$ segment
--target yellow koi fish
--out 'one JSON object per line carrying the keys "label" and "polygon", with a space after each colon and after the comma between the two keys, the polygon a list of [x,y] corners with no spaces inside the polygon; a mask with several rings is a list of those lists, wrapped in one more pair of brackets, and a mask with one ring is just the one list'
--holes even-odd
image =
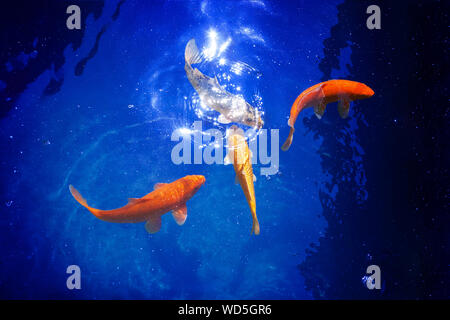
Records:
{"label": "yellow koi fish", "polygon": [[228,164],[233,163],[236,175],[236,179],[239,183],[244,192],[246,198],[251,211],[253,222],[251,233],[257,235],[260,233],[260,228],[256,213],[256,204],[254,188],[254,182],[256,179],[253,173],[251,161],[251,157],[252,155],[245,140],[246,140],[242,129],[240,129],[234,125],[229,129],[227,142],[228,146],[228,152],[226,158],[225,156],[224,164]]}

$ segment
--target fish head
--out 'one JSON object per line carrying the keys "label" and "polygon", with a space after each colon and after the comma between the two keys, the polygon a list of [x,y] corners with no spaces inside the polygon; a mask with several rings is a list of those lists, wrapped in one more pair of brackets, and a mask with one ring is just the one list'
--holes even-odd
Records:
{"label": "fish head", "polygon": [[260,115],[257,120],[257,124],[256,125],[257,129],[261,129],[263,127],[264,123],[264,122],[261,117]]}
{"label": "fish head", "polygon": [[227,131],[227,156],[229,161],[234,164],[242,164],[244,160],[242,160],[245,156],[248,149],[248,146],[246,142],[246,137],[243,129],[233,124]]}
{"label": "fish head", "polygon": [[229,150],[233,150],[239,145],[241,140],[245,138],[245,134],[243,130],[244,129],[242,129],[236,125],[233,125],[227,129],[226,134],[227,142],[227,146]]}
{"label": "fish head", "polygon": [[253,108],[252,106],[247,103],[248,104],[246,113],[244,116],[244,121],[243,121],[246,125],[254,128],[259,129],[264,125],[264,121],[262,119],[261,114],[258,110]]}
{"label": "fish head", "polygon": [[195,193],[196,193],[205,182],[206,180],[204,176],[202,175],[191,175],[189,180],[194,194]]}
{"label": "fish head", "polygon": [[226,132],[226,136],[228,139],[229,142],[231,138],[236,135],[244,136],[244,134],[243,130],[236,125],[232,125],[232,126],[228,128]]}
{"label": "fish head", "polygon": [[372,97],[374,95],[374,91],[369,87],[363,83],[358,83],[357,93],[356,95],[356,99],[364,99]]}

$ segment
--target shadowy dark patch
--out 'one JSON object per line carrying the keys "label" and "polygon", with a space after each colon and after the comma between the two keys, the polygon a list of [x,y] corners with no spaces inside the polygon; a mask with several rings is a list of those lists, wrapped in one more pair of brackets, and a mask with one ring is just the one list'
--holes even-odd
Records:
{"label": "shadowy dark patch", "polygon": [[106,30],[108,25],[104,25],[106,26],[103,26],[99,33],[97,35],[96,40],[94,45],[87,56],[79,61],[76,66],[75,69],[75,74],[76,76],[80,76],[83,72],[87,62],[95,56],[98,50],[99,44],[100,41],[102,36]]}
{"label": "shadowy dark patch", "polygon": [[[335,128],[331,130],[320,121],[306,117],[303,124],[323,140],[320,151],[330,154],[332,161],[322,160],[323,170],[332,177],[331,182],[325,185],[320,197],[328,227],[318,246],[307,252],[307,257],[299,267],[307,288],[318,299],[371,299],[384,298],[409,299],[449,298],[449,271],[448,265],[449,252],[448,177],[449,149],[448,108],[449,62],[447,28],[448,3],[433,1],[413,1],[409,2],[377,1],[382,13],[381,30],[367,30],[366,25],[366,8],[373,3],[368,1],[346,1],[339,6],[338,23],[331,30],[331,36],[324,41],[324,57],[319,64],[324,80],[330,79],[332,69],[339,69],[339,55],[342,48],[350,46],[352,53],[349,79],[366,83],[376,91],[374,97],[352,105],[351,116],[357,119],[359,128],[355,132],[358,141],[364,150],[363,165],[367,179],[364,187],[368,193],[368,200],[360,201],[360,188],[355,183],[355,174],[347,122],[338,118],[333,105],[327,108],[326,115]],[[380,265],[383,290],[368,290],[361,280],[370,264]],[[330,192],[337,186],[338,193],[333,197]]]}
{"label": "shadowy dark patch", "polygon": [[59,92],[60,89],[64,81],[64,80],[63,76],[61,79],[51,79],[49,83],[44,90],[44,94],[47,95],[52,95],[58,92]]}
{"label": "shadowy dark patch", "polygon": [[[52,1],[48,0],[40,1],[33,1],[19,0],[13,2],[4,0],[0,5],[0,40],[2,47],[0,54],[0,79],[6,84],[6,88],[0,92],[0,117],[4,117],[13,106],[16,99],[26,88],[33,81],[46,70],[50,69],[53,63],[55,73],[65,63],[64,50],[70,43],[74,50],[78,49],[86,29],[76,30],[68,30],[66,26],[67,15],[66,10],[68,6],[74,4],[80,6],[82,11],[81,18],[81,23],[83,27],[88,16],[93,14],[95,19],[99,17],[103,9],[104,1]],[[20,54],[32,55],[32,59],[28,59],[27,63],[19,68],[14,62]],[[52,80],[46,91],[49,94],[57,92],[59,80]]]}
{"label": "shadowy dark patch", "polygon": [[118,4],[115,11],[112,16],[112,20],[115,21],[118,17],[120,13],[120,9],[121,7],[125,1],[126,0],[121,0]]}
{"label": "shadowy dark patch", "polygon": [[[83,72],[86,65],[89,60],[93,58],[96,54],[97,53],[101,38],[109,26],[109,22],[105,24],[97,35],[96,40],[94,45],[86,57],[85,57],[78,62],[75,68],[75,75],[78,76],[82,75]],[[115,21],[118,17],[120,13],[120,9],[121,5],[126,1],[122,0],[117,4],[114,14],[112,16],[112,20]]]}

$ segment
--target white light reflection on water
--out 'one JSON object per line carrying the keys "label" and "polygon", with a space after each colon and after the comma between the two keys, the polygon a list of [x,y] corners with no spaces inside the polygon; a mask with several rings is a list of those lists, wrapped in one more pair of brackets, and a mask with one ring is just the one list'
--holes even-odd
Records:
{"label": "white light reflection on water", "polygon": [[[211,27],[206,32],[206,45],[202,48],[201,53],[203,57],[207,62],[212,63],[214,74],[209,74],[207,70],[207,66],[197,68],[206,75],[212,78],[216,76],[222,88],[248,102],[256,109],[259,114],[263,117],[264,113],[262,110],[263,104],[262,98],[255,87],[251,88],[248,87],[249,80],[254,85],[261,75],[257,69],[242,61],[233,61],[226,56],[227,51],[233,42],[232,37],[225,35],[221,35],[216,29]],[[207,97],[200,97],[197,92],[193,90],[191,96],[186,100],[187,110],[193,111],[198,118],[207,122],[213,128],[220,129],[223,133],[224,138],[227,127],[237,123],[224,124],[218,122],[218,118],[220,114],[208,106]],[[252,128],[238,124],[247,134],[249,141],[255,140],[260,133],[260,129]],[[197,145],[201,145],[202,148],[214,145],[218,146],[219,144],[226,145],[226,141],[218,142],[213,139],[208,143],[202,143],[203,140],[211,140],[202,138],[202,141],[194,141]],[[198,133],[202,136],[212,136],[203,129],[203,132],[194,132],[191,128],[186,128],[194,137],[199,137]],[[252,90],[254,91],[251,97],[247,94]],[[241,99],[233,99],[233,101],[237,101]],[[236,54],[236,47],[233,53]]]}
{"label": "white light reflection on water", "polygon": [[[208,147],[214,145],[222,145],[227,148],[225,135],[227,128],[234,124],[242,128],[246,134],[249,142],[256,140],[261,132],[262,128],[250,127],[236,123],[224,124],[218,122],[219,113],[204,104],[196,93],[195,93],[190,101],[188,108],[189,110],[193,110],[198,118],[205,121],[204,125],[201,131],[195,130],[191,128],[181,128],[182,132],[190,134],[194,137],[193,141],[202,148]],[[259,95],[255,93],[252,100],[252,104],[260,114],[264,120],[264,111],[262,111],[262,99]],[[217,129],[221,131],[223,136],[221,142],[215,140],[216,136],[210,134],[207,129],[211,129],[212,128]],[[204,139],[211,142],[203,143]],[[201,140],[195,137],[201,137]],[[213,140],[209,140],[212,136]],[[208,137],[208,140],[203,138]]]}
{"label": "white light reflection on water", "polygon": [[209,38],[208,47],[204,48],[202,53],[206,60],[210,61],[213,60],[216,55],[218,45],[217,44],[217,39],[218,35],[216,31],[214,29],[210,29],[208,32],[208,40]]}

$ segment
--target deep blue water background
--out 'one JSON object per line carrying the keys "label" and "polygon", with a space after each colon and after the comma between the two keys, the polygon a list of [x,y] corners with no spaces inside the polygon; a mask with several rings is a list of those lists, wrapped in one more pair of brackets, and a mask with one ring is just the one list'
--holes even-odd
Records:
{"label": "deep blue water background", "polygon": [[[211,76],[215,74],[236,93],[239,86],[244,97],[264,110],[265,129],[280,129],[281,144],[289,132],[286,124],[292,102],[301,91],[318,82],[331,78],[352,78],[355,69],[350,58],[355,44],[340,47],[335,55],[326,50],[332,29],[339,21],[338,0],[282,2],[276,1],[188,1],[106,1],[100,13],[84,17],[82,42],[64,47],[64,56],[38,75],[14,101],[13,107],[0,122],[2,162],[0,287],[2,298],[163,299],[298,299],[351,297],[359,291],[369,292],[360,281],[368,265],[395,259],[399,253],[388,240],[379,245],[381,237],[360,241],[371,215],[364,211],[368,201],[375,201],[367,187],[366,166],[372,169],[377,164],[378,146],[369,151],[372,135],[359,136],[357,131],[369,133],[397,123],[398,117],[389,115],[376,128],[367,116],[365,101],[353,103],[348,120],[338,119],[335,105],[329,105],[325,117],[320,121],[313,116],[311,109],[304,111],[297,121],[294,143],[288,153],[280,152],[280,173],[271,177],[258,176],[255,188],[261,236],[250,236],[251,218],[242,190],[234,184],[234,169],[220,165],[173,165],[170,155],[173,145],[170,136],[175,129],[190,126],[197,118],[190,102],[196,95],[184,72],[184,47],[189,39],[195,38],[200,47],[207,46],[209,31],[216,30],[219,45],[231,37],[231,43],[222,56],[229,62],[242,62],[252,67],[248,73],[235,74],[229,64],[220,65],[218,59],[202,64],[200,70]],[[100,221],[73,200],[67,186],[72,183],[94,207],[109,209],[124,205],[127,198],[143,196],[152,190],[155,183],[172,181],[188,174],[204,174],[207,182],[188,203],[188,219],[182,227],[177,226],[170,215],[164,215],[161,232],[147,235],[143,224],[113,224]],[[42,39],[36,39],[35,49],[11,60],[9,68],[22,69],[40,57]],[[79,265],[82,272],[82,290],[69,291],[66,287],[66,267],[73,264]],[[376,93],[373,104],[389,106],[389,93],[371,83],[384,78],[376,76],[354,79],[371,85]],[[345,293],[333,291],[333,279],[343,278],[354,287]],[[389,219],[380,219],[378,231],[398,232]],[[338,228],[353,216],[358,222],[348,233]],[[341,246],[334,250],[326,241],[340,244],[343,238],[356,248]],[[326,215],[333,206],[339,206],[340,214]],[[353,266],[347,270],[339,261],[346,261]],[[321,246],[327,255],[314,255]],[[385,276],[393,283],[395,271]],[[381,179],[380,171],[370,170]],[[259,174],[260,165],[253,168]]]}

